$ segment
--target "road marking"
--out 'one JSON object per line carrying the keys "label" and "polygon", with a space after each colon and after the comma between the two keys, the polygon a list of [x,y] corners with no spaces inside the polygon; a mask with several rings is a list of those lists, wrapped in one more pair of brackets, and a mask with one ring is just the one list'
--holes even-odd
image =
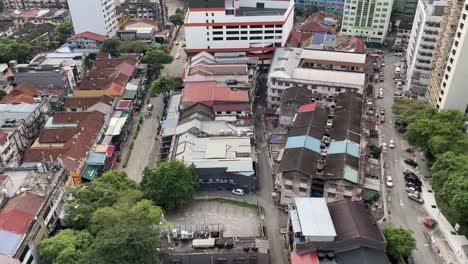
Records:
{"label": "road marking", "polygon": [[403,202],[400,198],[400,206],[403,207],[404,205],[403,206]]}

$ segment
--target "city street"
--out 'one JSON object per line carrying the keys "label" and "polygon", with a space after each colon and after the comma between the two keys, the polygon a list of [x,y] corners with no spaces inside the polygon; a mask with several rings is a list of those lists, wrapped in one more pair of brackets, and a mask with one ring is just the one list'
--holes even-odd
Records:
{"label": "city street", "polygon": [[[385,170],[383,178],[388,175],[392,176],[394,184],[393,188],[386,188],[389,216],[384,225],[389,224],[395,226],[401,226],[412,230],[417,241],[417,248],[413,253],[416,263],[423,263],[428,264],[435,263],[439,263],[438,257],[433,252],[429,245],[430,243],[425,237],[424,232],[429,230],[422,225],[423,220],[427,215],[422,205],[408,198],[403,173],[406,169],[414,171],[423,180],[425,175],[427,175],[427,171],[421,172],[411,168],[402,161],[406,158],[410,158],[415,159],[413,155],[404,151],[409,147],[407,141],[402,139],[402,135],[398,132],[394,125],[394,116],[392,110],[394,92],[397,91],[396,86],[393,81],[394,71],[395,65],[399,63],[402,57],[397,57],[387,53],[385,55],[385,61],[387,65],[384,70],[384,83],[376,83],[374,87],[375,91],[382,87],[384,91],[384,99],[376,99],[377,106],[376,111],[378,112],[380,107],[385,108],[386,123],[379,125],[383,142],[386,142],[389,146],[389,141],[393,139],[395,142],[395,149],[389,149],[383,153],[383,157]],[[419,167],[425,167],[421,160],[417,160]]]}
{"label": "city street", "polygon": [[287,225],[287,214],[283,211],[279,210],[275,205],[272,196],[274,184],[273,183],[272,168],[269,155],[268,144],[265,133],[265,127],[263,118],[266,100],[266,84],[259,81],[258,93],[259,95],[254,116],[255,123],[256,148],[258,156],[257,176],[261,190],[257,195],[258,203],[264,210],[264,223],[266,230],[266,234],[270,243],[271,258],[272,258],[274,264],[288,263],[288,252],[285,246],[285,240],[281,237],[280,228]]}

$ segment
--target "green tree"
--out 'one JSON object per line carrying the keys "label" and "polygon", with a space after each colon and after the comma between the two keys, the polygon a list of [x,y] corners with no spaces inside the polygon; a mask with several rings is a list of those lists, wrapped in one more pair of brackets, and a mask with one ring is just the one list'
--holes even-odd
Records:
{"label": "green tree", "polygon": [[0,39],[0,63],[7,63],[11,60],[16,60],[21,63],[25,62],[29,56],[30,56],[32,51],[32,47],[30,44],[26,43],[19,43],[13,40],[7,39]]}
{"label": "green tree", "polygon": [[146,49],[147,44],[143,42],[139,41],[122,41],[119,46],[118,49],[119,53],[143,53],[147,50]]}
{"label": "green tree", "polygon": [[437,160],[431,168],[431,176],[432,186],[437,196],[446,202],[451,207],[462,213],[468,217],[468,154],[457,155],[452,152],[447,152],[437,157]]}
{"label": "green tree", "polygon": [[56,35],[54,36],[54,40],[61,44],[65,43],[66,40],[72,35],[73,31],[73,26],[71,22],[65,22],[56,26],[55,31],[56,31]]}
{"label": "green tree", "polygon": [[87,251],[93,242],[94,238],[86,231],[78,231],[70,229],[66,229],[61,231],[56,235],[40,242],[39,252],[41,256],[55,264],[79,264]]}
{"label": "green tree", "polygon": [[177,13],[175,14],[170,16],[169,19],[170,22],[177,26],[184,24],[185,16],[185,14],[183,13]]}
{"label": "green tree", "polygon": [[173,61],[173,57],[169,54],[168,54],[160,47],[156,47],[147,45],[146,52],[144,58],[144,62],[148,64],[153,68],[156,70],[160,70],[163,68],[163,64],[168,64],[172,62]]}
{"label": "green tree", "polygon": [[196,171],[194,165],[187,166],[183,163],[179,161],[162,162],[151,169],[145,169],[143,178],[141,184],[141,188],[146,197],[154,201],[156,204],[161,206],[166,209],[171,209],[180,207],[186,202],[191,199],[192,193],[198,188],[198,183]]}
{"label": "green tree", "polygon": [[387,241],[387,246],[386,251],[388,256],[394,259],[401,257],[405,257],[410,255],[412,250],[416,249],[416,241],[413,236],[411,230],[405,229],[401,227],[395,228],[397,227],[389,227],[384,228],[384,235]]}
{"label": "green tree", "polygon": [[128,178],[125,172],[117,171],[108,171],[95,181],[77,186],[72,188],[71,192],[73,199],[66,207],[65,222],[74,229],[84,229],[89,225],[92,215],[98,208],[111,206],[119,200],[119,198],[129,191],[138,188],[135,182]]}
{"label": "green tree", "polygon": [[405,100],[400,100],[394,103],[393,108],[393,112],[397,115],[399,120],[403,127],[405,127],[410,124],[420,119],[432,116],[438,111],[427,103],[419,100],[403,99]]}
{"label": "green tree", "polygon": [[108,53],[114,56],[119,54],[119,48],[122,42],[121,40],[115,37],[113,38],[109,38],[104,40],[102,44],[101,44],[99,48],[101,53]]}
{"label": "green tree", "polygon": [[173,76],[163,76],[157,80],[153,81],[151,85],[150,86],[150,90],[152,94],[163,94],[165,97],[171,91],[179,88],[183,86],[183,82],[182,78]]}

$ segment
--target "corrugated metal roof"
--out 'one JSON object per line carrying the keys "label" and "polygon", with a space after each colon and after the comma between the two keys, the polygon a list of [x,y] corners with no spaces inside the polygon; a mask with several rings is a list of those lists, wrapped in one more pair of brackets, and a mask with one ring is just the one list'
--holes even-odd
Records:
{"label": "corrugated metal roof", "polygon": [[297,210],[290,210],[289,213],[291,221],[293,232],[296,233],[301,232],[301,228],[298,215]]}
{"label": "corrugated metal roof", "polygon": [[359,179],[358,172],[349,166],[347,165],[345,165],[344,168],[344,173],[343,178],[347,180],[356,184],[360,183],[359,182]]}
{"label": "corrugated metal roof", "polygon": [[327,153],[330,154],[342,154],[346,153],[355,157],[359,158],[360,149],[359,145],[353,142],[349,141],[336,141],[330,143]]}
{"label": "corrugated metal roof", "polygon": [[86,165],[82,172],[81,177],[85,179],[90,180],[90,181],[94,179],[97,173],[97,167],[92,165]]}
{"label": "corrugated metal roof", "polygon": [[286,143],[285,149],[298,148],[304,148],[304,147],[315,152],[320,153],[320,140],[314,138],[309,136],[296,136],[292,137],[289,137]]}
{"label": "corrugated metal roof", "polygon": [[86,164],[89,165],[104,165],[106,160],[106,155],[105,153],[91,152],[88,156],[86,160]]}
{"label": "corrugated metal roof", "polygon": [[309,198],[297,197],[294,198],[295,204],[299,219],[303,236],[335,237],[336,233],[331,216],[324,198]]}
{"label": "corrugated metal roof", "polygon": [[21,241],[22,237],[22,235],[17,234],[3,230],[0,230],[0,241],[2,241],[2,243],[0,243],[0,253],[1,255],[12,256],[15,254],[16,249],[19,245]]}

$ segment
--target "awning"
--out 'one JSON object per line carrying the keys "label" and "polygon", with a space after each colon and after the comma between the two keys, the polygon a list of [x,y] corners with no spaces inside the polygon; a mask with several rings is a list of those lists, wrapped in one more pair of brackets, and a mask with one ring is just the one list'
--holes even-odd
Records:
{"label": "awning", "polygon": [[377,191],[368,189],[365,189],[364,192],[364,200],[368,202],[371,201],[375,200],[377,197],[379,193]]}
{"label": "awning", "polygon": [[87,165],[100,166],[104,165],[107,157],[106,153],[91,152],[88,156],[86,160],[86,163]]}
{"label": "awning", "polygon": [[82,172],[81,177],[81,178],[86,179],[90,181],[94,179],[96,177],[97,171],[97,166],[90,165],[86,165]]}
{"label": "awning", "polygon": [[137,91],[138,90],[130,90],[126,89],[123,95],[123,99],[132,100],[136,97]]}

